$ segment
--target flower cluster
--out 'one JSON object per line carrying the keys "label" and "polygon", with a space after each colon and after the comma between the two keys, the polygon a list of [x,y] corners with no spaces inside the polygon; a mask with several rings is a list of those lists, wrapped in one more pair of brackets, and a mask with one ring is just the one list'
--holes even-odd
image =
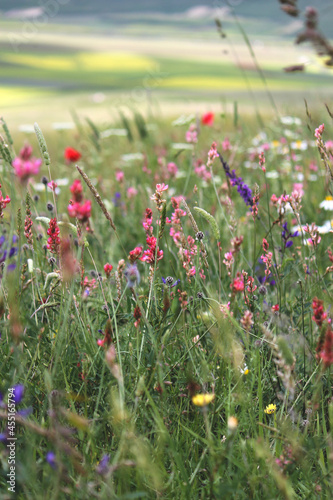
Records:
{"label": "flower cluster", "polygon": [[186,137],[186,142],[194,144],[198,142],[198,138],[197,129],[195,124],[191,124],[186,134],[185,139]]}
{"label": "flower cluster", "polygon": [[47,231],[47,233],[49,237],[47,241],[47,248],[51,253],[58,254],[59,250],[59,246],[61,241],[59,236],[60,232],[60,230],[57,223],[57,218],[52,218],[49,223],[49,227]]}
{"label": "flower cluster", "polygon": [[262,256],[261,254],[261,258],[264,263],[266,267],[265,272],[265,276],[267,277],[271,274],[270,269],[272,265],[272,260],[273,256],[272,252],[268,251],[269,245],[266,239],[264,237],[263,240],[263,249],[265,253]]}
{"label": "flower cluster", "polygon": [[230,171],[229,165],[224,160],[220,153],[219,157],[226,175],[230,182],[232,186],[237,186],[237,190],[240,195],[244,201],[246,205],[252,206],[253,202],[253,197],[252,190],[248,186],[248,185],[244,183],[241,177],[236,176],[235,170]]}
{"label": "flower cluster", "polygon": [[323,301],[318,299],[317,297],[314,297],[312,303],[313,314],[312,319],[320,328],[322,326],[327,317],[327,313],[325,311],[324,313]]}
{"label": "flower cluster", "polygon": [[157,238],[153,236],[149,236],[151,237],[147,237],[146,242],[148,246],[148,249],[144,251],[142,256],[140,260],[149,264],[154,265],[160,260],[163,258],[163,251],[156,247],[157,242]]}
{"label": "flower cluster", "polygon": [[286,222],[282,224],[283,230],[281,235],[283,239],[285,248],[290,248],[293,244],[292,238],[294,238],[298,236],[298,232],[297,230],[292,233],[288,230],[288,223]]}
{"label": "flower cluster", "polygon": [[73,218],[75,217],[83,223],[88,221],[91,216],[91,205],[92,205],[90,200],[83,201],[83,190],[82,185],[80,180],[75,180],[70,189],[73,195],[73,199],[68,206],[68,212],[69,216]]}
{"label": "flower cluster", "polygon": [[157,184],[155,193],[151,197],[151,201],[152,199],[155,203],[157,208],[157,210],[161,212],[163,208],[163,206],[166,202],[166,201],[163,197],[163,191],[165,191],[168,189],[168,185],[166,185],[163,183],[161,184]]}
{"label": "flower cluster", "polygon": [[30,177],[39,173],[42,162],[43,161],[32,156],[33,151],[31,145],[25,145],[21,150],[19,156],[14,159],[12,163],[15,173],[22,183],[26,183]]}

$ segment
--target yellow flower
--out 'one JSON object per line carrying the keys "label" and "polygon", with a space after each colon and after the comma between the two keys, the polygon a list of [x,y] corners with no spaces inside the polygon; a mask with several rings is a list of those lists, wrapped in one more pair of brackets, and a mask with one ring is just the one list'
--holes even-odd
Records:
{"label": "yellow flower", "polygon": [[267,406],[266,407],[264,411],[266,414],[271,414],[275,413],[276,409],[277,408],[275,404],[271,404]]}
{"label": "yellow flower", "polygon": [[194,405],[202,407],[207,405],[213,401],[215,397],[215,394],[197,394],[192,397],[192,402]]}

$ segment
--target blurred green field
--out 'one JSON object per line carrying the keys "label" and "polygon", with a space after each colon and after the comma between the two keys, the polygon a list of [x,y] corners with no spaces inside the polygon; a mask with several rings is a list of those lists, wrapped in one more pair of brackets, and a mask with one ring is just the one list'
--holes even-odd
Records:
{"label": "blurred green field", "polygon": [[[154,23],[141,21],[138,25],[133,21],[123,25],[122,35],[113,25],[108,31],[104,25],[90,25],[50,24],[27,37],[22,34],[22,23],[7,20],[1,22],[0,45],[0,111],[14,127],[36,121],[47,128],[53,122],[69,120],[72,108],[98,121],[110,121],[117,107],[134,107],[145,113],[155,110],[158,114],[175,115],[184,112],[201,111],[219,103],[231,105],[237,100],[243,111],[253,112],[255,107],[266,112],[272,108],[272,97],[283,112],[291,105],[302,107],[304,98],[311,102],[328,101],[332,94],[332,71],[324,67],[313,55],[309,48],[294,47],[289,39],[265,35],[252,39],[256,57],[265,77],[265,82],[259,73],[245,43],[232,25],[226,39],[221,40],[211,26],[197,32],[195,24],[185,26],[183,22],[174,24],[172,30],[169,24],[161,22],[158,34]],[[307,70],[305,74],[283,72],[282,68],[300,61],[307,60]]]}

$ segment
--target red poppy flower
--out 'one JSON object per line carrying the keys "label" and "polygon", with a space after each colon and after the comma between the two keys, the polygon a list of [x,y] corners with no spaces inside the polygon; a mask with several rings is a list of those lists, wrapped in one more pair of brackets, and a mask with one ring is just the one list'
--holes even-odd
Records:
{"label": "red poppy flower", "polygon": [[201,120],[202,125],[212,126],[214,124],[214,120],[215,116],[213,112],[208,112],[204,114],[203,113]]}
{"label": "red poppy flower", "polygon": [[64,158],[65,158],[67,162],[74,162],[78,161],[81,157],[82,156],[80,152],[79,152],[73,148],[69,147],[67,147],[64,152]]}

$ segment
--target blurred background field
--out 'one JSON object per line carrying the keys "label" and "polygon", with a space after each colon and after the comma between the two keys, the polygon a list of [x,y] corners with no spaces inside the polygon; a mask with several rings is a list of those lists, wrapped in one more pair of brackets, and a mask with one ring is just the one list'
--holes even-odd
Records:
{"label": "blurred background field", "polygon": [[[134,108],[146,114],[153,113],[155,117],[167,116],[210,109],[221,113],[232,112],[236,100],[241,113],[252,112],[255,106],[265,113],[272,112],[272,99],[284,115],[291,107],[304,110],[304,97],[311,104],[329,102],[332,96],[333,71],[322,64],[308,46],[294,46],[293,38],[302,28],[302,21],[289,18],[280,11],[278,1],[233,1],[234,10],[225,3],[202,5],[184,0],[177,2],[134,2],[130,0],[120,2],[100,0],[96,2],[55,0],[38,4],[30,0],[17,0],[13,2],[2,0],[1,5],[0,28],[0,112],[16,131],[21,127],[27,130],[36,120],[45,130],[54,124],[72,121],[71,110],[99,122],[112,122],[118,117],[117,108]],[[330,22],[331,2],[317,0],[323,32],[329,37],[333,30]],[[284,73],[283,68],[295,64],[305,64],[306,73]],[[259,71],[241,32],[242,28],[246,32],[263,75]],[[215,18],[220,19],[226,38],[221,38],[215,26]]]}

